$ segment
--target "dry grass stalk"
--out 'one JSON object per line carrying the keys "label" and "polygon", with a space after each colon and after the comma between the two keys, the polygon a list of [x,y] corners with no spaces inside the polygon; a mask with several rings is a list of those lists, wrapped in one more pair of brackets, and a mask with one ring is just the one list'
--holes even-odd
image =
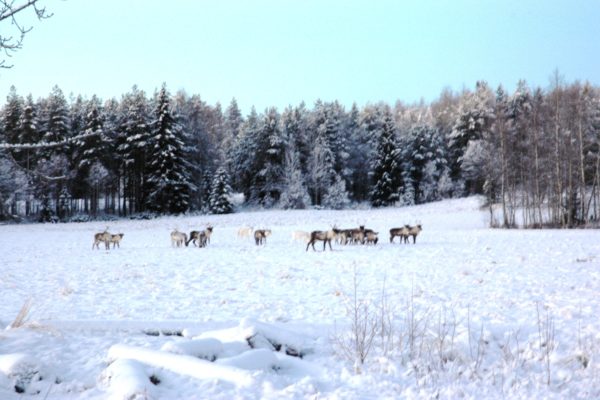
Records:
{"label": "dry grass stalk", "polygon": [[20,328],[24,325],[30,312],[32,304],[32,302],[31,298],[28,298],[22,306],[19,312],[14,320],[7,328],[8,329]]}

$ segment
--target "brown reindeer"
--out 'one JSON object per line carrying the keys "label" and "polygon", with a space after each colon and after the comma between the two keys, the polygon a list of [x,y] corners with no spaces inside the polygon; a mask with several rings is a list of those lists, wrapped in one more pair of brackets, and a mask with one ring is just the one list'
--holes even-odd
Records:
{"label": "brown reindeer", "polygon": [[336,238],[335,242],[340,244],[347,245],[347,244],[352,242],[352,238],[353,232],[357,229],[341,229],[337,235],[336,234]]}
{"label": "brown reindeer", "polygon": [[104,232],[100,232],[95,234],[94,237],[94,241],[92,247],[93,250],[95,246],[98,250],[99,248],[99,244],[103,241],[105,245],[105,249],[109,250],[110,246],[110,241],[111,235],[106,229]]}
{"label": "brown reindeer", "polygon": [[399,237],[400,239],[400,243],[401,243],[407,239],[409,235],[409,230],[408,225],[403,226],[405,227],[398,228],[394,228],[390,229],[390,243],[393,243],[395,237]]}
{"label": "brown reindeer", "polygon": [[371,230],[368,230],[370,231],[366,233],[366,244],[371,244],[376,245],[378,241],[378,232],[375,232]]}
{"label": "brown reindeer", "polygon": [[341,231],[334,227],[328,231],[315,231],[311,232],[310,240],[307,244],[306,251],[308,251],[308,247],[312,245],[313,250],[316,251],[314,246],[316,241],[324,241],[323,250],[324,252],[328,243],[331,251],[332,250],[331,241]]}
{"label": "brown reindeer", "polygon": [[408,226],[408,234],[405,239],[405,242],[408,243],[408,237],[411,236],[413,237],[413,244],[417,243],[416,242],[416,238],[418,235],[422,230],[422,225],[420,224],[415,225],[417,226],[412,227]]}
{"label": "brown reindeer", "polygon": [[266,244],[266,238],[272,234],[270,233],[272,233],[270,229],[259,229],[254,231],[254,234],[255,242],[257,246],[259,245]]}
{"label": "brown reindeer", "polygon": [[363,244],[365,243],[366,231],[364,225],[360,225],[358,229],[352,229],[351,231],[350,242],[354,244]]}
{"label": "brown reindeer", "polygon": [[206,230],[198,231],[194,231],[196,230],[190,232],[189,239],[185,241],[186,248],[191,241],[195,246],[202,247],[206,247],[207,243],[209,243],[210,237],[213,230],[213,226],[208,226]]}
{"label": "brown reindeer", "polygon": [[123,232],[118,234],[114,234],[110,235],[109,242],[113,244],[113,250],[115,247],[119,247],[120,249],[120,242],[124,236]]}

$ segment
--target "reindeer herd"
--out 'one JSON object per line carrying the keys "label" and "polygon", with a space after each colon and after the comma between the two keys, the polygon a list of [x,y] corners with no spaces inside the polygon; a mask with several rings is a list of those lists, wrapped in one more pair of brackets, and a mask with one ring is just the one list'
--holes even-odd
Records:
{"label": "reindeer herd", "polygon": [[[323,252],[327,246],[332,250],[331,240],[340,245],[375,245],[379,242],[378,233],[361,224],[358,228],[344,229],[339,229],[335,226],[326,231],[314,231],[310,232],[300,231],[292,231],[292,240],[296,242],[307,242],[306,251],[311,247],[316,251],[315,242],[323,242]],[[189,235],[176,229],[170,233],[171,247],[188,247],[190,243],[199,248],[205,248],[209,242],[214,228],[210,224],[203,230],[192,230]],[[406,225],[399,228],[393,228],[389,230],[390,238],[390,243],[394,243],[394,238],[399,237],[400,243],[409,243],[409,238],[413,237],[413,244],[417,243],[416,238],[422,230],[422,225],[418,224],[414,226]],[[246,239],[253,236],[256,246],[265,245],[268,237],[273,233],[270,229],[256,229],[246,226],[239,229],[237,233],[238,239]],[[114,234],[108,233],[108,226],[104,231],[95,234],[92,249],[99,249],[100,243],[104,243],[106,250],[110,249],[110,244],[113,244],[113,249],[120,246],[124,233]]]}
{"label": "reindeer herd", "polygon": [[99,244],[104,242],[106,250],[110,249],[110,244],[113,243],[113,250],[116,246],[120,248],[120,242],[125,235],[122,233],[114,234],[108,233],[108,227],[105,231],[95,234],[92,249],[96,248],[99,249]]}
{"label": "reindeer herd", "polygon": [[[331,241],[333,240],[338,244],[344,245],[353,244],[377,245],[378,241],[378,233],[362,225],[357,228],[345,229],[337,229],[335,226],[331,229],[327,231],[314,231],[309,234],[306,232],[298,231],[292,232],[292,238],[296,241],[307,238],[306,252],[311,245],[314,251],[316,241],[323,241],[323,250],[324,252],[328,243],[330,250],[332,250]],[[406,225],[401,228],[394,228],[390,229],[390,243],[393,243],[396,236],[400,236],[400,242],[408,243],[409,237],[413,236],[413,244],[416,243],[416,238],[422,229],[421,223],[414,226]]]}

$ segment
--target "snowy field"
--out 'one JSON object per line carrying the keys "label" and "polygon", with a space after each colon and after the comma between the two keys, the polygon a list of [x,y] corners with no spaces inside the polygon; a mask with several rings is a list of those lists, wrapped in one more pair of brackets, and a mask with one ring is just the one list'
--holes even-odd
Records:
{"label": "snowy field", "polygon": [[[104,230],[106,222],[0,226],[0,328],[0,360],[0,399],[288,399],[469,398],[600,398],[600,234],[594,230],[487,230],[486,211],[479,209],[478,199],[471,198],[396,209],[337,211],[272,211],[138,221],[122,220],[108,223],[110,232],[125,234],[119,250],[92,250],[93,233]],[[305,244],[291,241],[292,231],[326,229],[334,225],[348,229],[363,224],[381,233],[377,246],[333,245],[334,251],[305,251]],[[175,227],[185,232],[204,228],[209,222],[215,229],[207,248],[171,248],[169,234]],[[424,227],[415,244],[389,244],[388,229],[419,221]],[[273,229],[265,246],[258,247],[250,240],[239,240],[235,232],[244,225]],[[32,306],[22,326],[8,329],[28,300]]]}

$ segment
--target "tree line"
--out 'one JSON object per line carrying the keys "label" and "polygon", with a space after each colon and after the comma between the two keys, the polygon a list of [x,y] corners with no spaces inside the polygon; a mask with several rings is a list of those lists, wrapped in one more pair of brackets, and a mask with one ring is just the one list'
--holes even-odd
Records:
{"label": "tree line", "polygon": [[447,198],[483,193],[490,209],[490,224],[512,228],[519,224],[530,227],[553,226],[568,227],[586,225],[597,218],[600,205],[600,89],[587,83],[565,83],[556,71],[548,89],[531,88],[522,80],[512,94],[499,87],[495,90],[482,80],[473,89],[455,93],[446,89],[430,104],[379,103],[347,109],[338,102],[317,101],[310,109],[305,103],[279,110],[273,107],[243,115],[234,98],[224,110],[220,104],[213,105],[182,91],[172,96],[164,85],[151,96],[135,86],[118,100],[67,96],[56,86],[46,98],[21,97],[13,87],[0,111],[0,217],[7,218],[17,215],[44,220],[198,212],[231,213],[236,203],[254,207],[292,209],[319,207],[337,209],[364,202],[376,207],[417,204]]}

